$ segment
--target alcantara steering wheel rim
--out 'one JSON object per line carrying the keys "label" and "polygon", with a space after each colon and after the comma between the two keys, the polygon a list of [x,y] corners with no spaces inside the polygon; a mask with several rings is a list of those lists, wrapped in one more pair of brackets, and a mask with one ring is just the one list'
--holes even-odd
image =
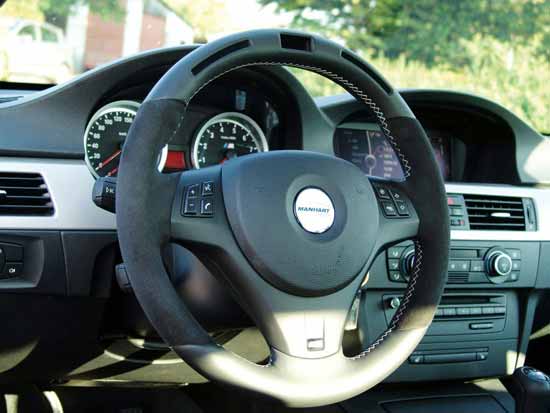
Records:
{"label": "alcantara steering wheel rim", "polygon": [[[445,284],[449,242],[449,227],[444,184],[425,132],[401,97],[367,62],[340,45],[308,34],[283,30],[259,30],[229,36],[203,46],[183,58],[164,75],[144,101],[131,128],[121,158],[117,188],[117,222],[121,251],[135,295],[160,336],[190,365],[211,380],[246,389],[296,408],[335,403],[363,392],[386,378],[411,354],[424,335],[433,318]],[[163,175],[155,170],[156,154],[183,125],[186,108],[193,97],[209,83],[234,69],[257,65],[288,65],[316,72],[343,86],[375,115],[380,127],[403,163],[405,182],[389,184],[404,197],[410,210],[410,216],[392,220],[384,215],[370,181],[351,163],[325,155],[299,151],[279,151],[240,158],[227,164],[179,174]],[[164,268],[161,255],[162,245],[174,240],[201,252],[214,270],[228,281],[242,306],[255,321],[272,349],[269,365],[258,366],[214,344],[177,295]],[[347,313],[365,272],[384,247],[405,239],[415,239],[417,259],[404,298],[387,330],[359,355],[350,359],[343,355],[341,341]],[[294,213],[298,196],[309,187],[330,198],[330,207],[305,211],[323,214],[333,208],[333,223],[322,233],[308,232]],[[216,191],[209,199],[215,207],[212,216],[201,220],[182,211],[189,186],[212,182]]]}

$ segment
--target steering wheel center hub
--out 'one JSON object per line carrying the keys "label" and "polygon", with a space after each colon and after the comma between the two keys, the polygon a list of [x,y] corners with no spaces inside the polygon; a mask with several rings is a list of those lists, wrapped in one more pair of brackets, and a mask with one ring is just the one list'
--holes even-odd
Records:
{"label": "steering wheel center hub", "polygon": [[321,154],[298,151],[277,151],[237,159],[223,165],[222,170],[223,195],[230,226],[241,249],[255,270],[267,281],[276,287],[292,294],[310,296],[324,295],[341,289],[361,272],[375,243],[379,217],[378,208],[371,185],[360,170],[348,162]]}

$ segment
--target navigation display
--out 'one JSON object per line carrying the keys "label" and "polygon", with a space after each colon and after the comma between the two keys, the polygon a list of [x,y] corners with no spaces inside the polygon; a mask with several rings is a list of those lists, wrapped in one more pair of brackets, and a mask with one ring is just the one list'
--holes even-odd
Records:
{"label": "navigation display", "polygon": [[395,152],[380,130],[370,130],[354,128],[348,128],[337,128],[335,134],[335,149],[338,156],[355,164],[369,176],[382,178],[389,180],[403,180],[404,178],[402,167]]}
{"label": "navigation display", "polygon": [[[348,123],[336,129],[334,137],[334,145],[336,155],[355,164],[369,176],[382,179],[399,181],[405,179],[400,161],[393,148],[376,124]],[[448,151],[446,141],[439,137],[430,138],[443,178],[447,179],[449,175]]]}

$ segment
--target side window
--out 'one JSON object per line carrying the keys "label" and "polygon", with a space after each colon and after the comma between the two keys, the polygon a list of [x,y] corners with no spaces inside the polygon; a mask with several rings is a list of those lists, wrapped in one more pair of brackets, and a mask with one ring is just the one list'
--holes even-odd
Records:
{"label": "side window", "polygon": [[35,27],[31,25],[27,25],[20,29],[17,35],[20,37],[30,38],[32,41],[36,40],[36,34],[34,28]]}
{"label": "side window", "polygon": [[43,42],[49,42],[54,43],[58,42],[58,37],[56,33],[55,32],[43,27],[41,27],[41,38]]}

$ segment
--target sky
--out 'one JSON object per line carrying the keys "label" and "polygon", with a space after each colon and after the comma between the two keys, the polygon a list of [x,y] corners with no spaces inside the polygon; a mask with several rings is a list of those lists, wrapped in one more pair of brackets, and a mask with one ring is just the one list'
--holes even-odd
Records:
{"label": "sky", "polygon": [[231,23],[231,27],[228,27],[227,30],[221,30],[219,33],[209,36],[210,40],[220,37],[227,33],[242,30],[246,30],[271,27],[285,27],[289,25],[292,19],[291,14],[287,13],[281,14],[275,13],[275,5],[271,4],[266,6],[259,5],[256,0],[227,0],[225,1],[229,6],[229,15],[227,20]]}

